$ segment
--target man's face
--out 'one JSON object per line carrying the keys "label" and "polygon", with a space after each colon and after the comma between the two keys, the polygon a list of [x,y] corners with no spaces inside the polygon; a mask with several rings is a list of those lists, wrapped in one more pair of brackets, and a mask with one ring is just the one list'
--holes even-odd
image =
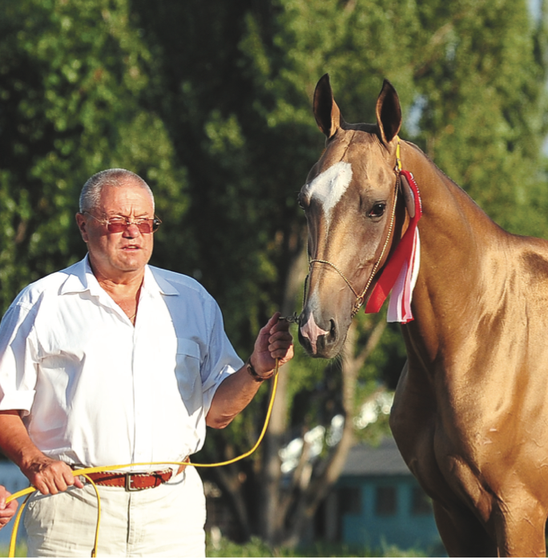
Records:
{"label": "man's face", "polygon": [[[131,276],[142,274],[151,256],[153,247],[153,233],[145,234],[141,233],[136,225],[132,224],[119,233],[109,233],[107,225],[95,219],[87,213],[82,214],[78,213],[76,217],[83,239],[87,243],[91,264],[95,274],[100,279],[116,281]],[[153,203],[149,193],[140,185],[133,182],[130,178],[123,186],[105,186],[102,190],[98,207],[88,211],[94,216],[100,220],[123,217],[133,221],[138,219],[154,217]]]}

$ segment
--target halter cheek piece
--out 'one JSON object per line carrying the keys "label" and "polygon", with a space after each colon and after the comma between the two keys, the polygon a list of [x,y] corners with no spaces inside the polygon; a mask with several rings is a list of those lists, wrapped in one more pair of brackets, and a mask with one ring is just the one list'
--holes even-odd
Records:
{"label": "halter cheek piece", "polygon": [[398,142],[396,156],[396,165],[394,169],[396,176],[394,199],[388,231],[385,241],[380,254],[372,270],[368,280],[362,292],[358,293],[352,284],[340,269],[336,265],[329,261],[321,259],[311,259],[309,262],[309,272],[305,280],[303,302],[303,306],[306,301],[308,289],[308,281],[314,265],[319,264],[327,265],[334,269],[341,277],[356,297],[351,313],[351,317],[355,316],[363,305],[365,301],[365,296],[371,285],[375,276],[377,273],[384,258],[392,236],[395,220],[395,212],[397,204],[398,191],[401,191],[405,204],[408,213],[411,219],[415,217],[415,205],[413,192],[404,174],[400,173],[402,169],[400,155],[400,141],[398,137]]}

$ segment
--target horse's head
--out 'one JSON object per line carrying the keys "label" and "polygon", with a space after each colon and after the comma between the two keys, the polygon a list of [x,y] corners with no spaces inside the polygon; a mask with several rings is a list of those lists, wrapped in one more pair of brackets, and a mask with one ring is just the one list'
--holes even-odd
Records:
{"label": "horse's head", "polygon": [[389,255],[394,239],[399,238],[404,214],[403,207],[396,203],[397,176],[395,172],[397,137],[401,124],[401,111],[397,93],[386,80],[376,104],[377,124],[346,124],[333,97],[328,76],[320,78],[315,90],[313,108],[316,121],[327,138],[326,148],[318,162],[313,166],[299,195],[299,202],[307,217],[310,266],[307,282],[304,307],[300,319],[299,340],[311,356],[331,358],[340,352],[353,316],[368,297],[374,280]]}

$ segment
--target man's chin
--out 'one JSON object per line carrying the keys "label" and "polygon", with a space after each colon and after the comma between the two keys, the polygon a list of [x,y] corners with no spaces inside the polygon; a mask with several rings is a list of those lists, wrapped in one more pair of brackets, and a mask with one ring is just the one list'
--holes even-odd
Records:
{"label": "man's chin", "polygon": [[97,278],[108,280],[115,280],[126,275],[131,276],[137,276],[144,272],[145,267],[148,262],[148,259],[143,259],[142,255],[138,258],[134,257],[130,258],[127,256],[123,258],[118,258],[107,262],[103,262],[91,259],[92,270]]}

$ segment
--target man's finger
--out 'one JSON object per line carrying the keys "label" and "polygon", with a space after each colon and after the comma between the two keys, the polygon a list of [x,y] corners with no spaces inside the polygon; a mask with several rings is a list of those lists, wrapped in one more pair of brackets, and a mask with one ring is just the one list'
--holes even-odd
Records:
{"label": "man's finger", "polygon": [[275,326],[278,322],[278,317],[279,319],[280,314],[279,312],[275,312],[264,327],[262,328],[268,333],[272,332],[271,331]]}
{"label": "man's finger", "polygon": [[78,488],[82,488],[84,486],[82,482],[79,477],[75,476],[74,476],[71,471],[70,473],[66,473],[64,479],[68,487],[69,486],[74,486]]}

